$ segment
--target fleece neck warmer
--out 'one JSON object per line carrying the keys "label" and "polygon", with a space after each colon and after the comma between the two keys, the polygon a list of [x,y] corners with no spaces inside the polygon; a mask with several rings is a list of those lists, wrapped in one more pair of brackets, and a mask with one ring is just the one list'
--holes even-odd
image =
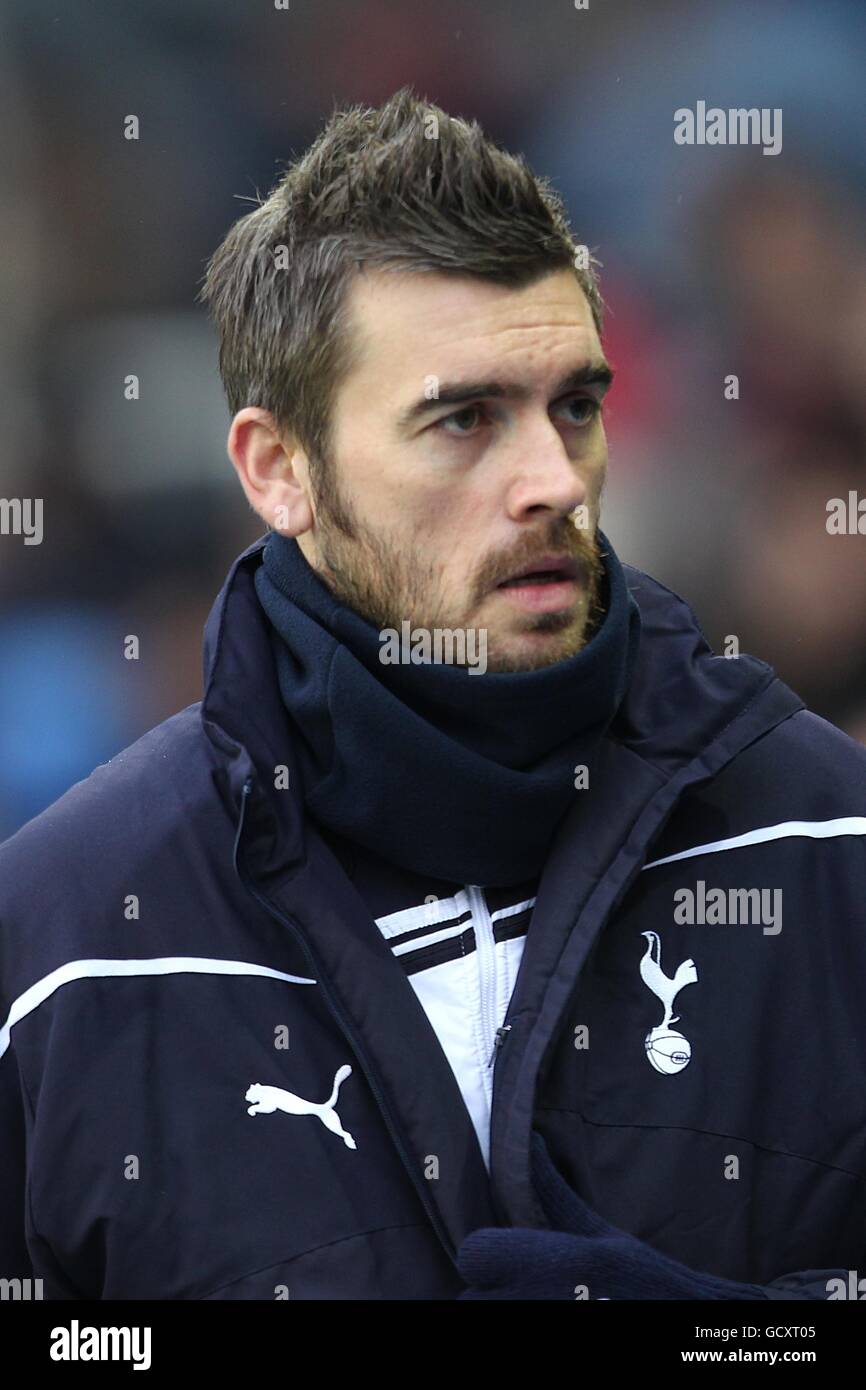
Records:
{"label": "fleece neck warmer", "polygon": [[272,532],[255,575],[256,593],[270,621],[280,693],[296,730],[306,808],[316,821],[402,867],[439,879],[503,887],[540,874],[556,828],[581,791],[575,789],[575,767],[586,764],[591,784],[594,755],[628,688],[640,640],[640,613],[611,544],[599,531],[604,570],[601,593],[604,615],[580,653],[547,667],[524,672],[477,672],[451,663],[383,664],[381,630],[335,597],[307,561],[296,541]]}

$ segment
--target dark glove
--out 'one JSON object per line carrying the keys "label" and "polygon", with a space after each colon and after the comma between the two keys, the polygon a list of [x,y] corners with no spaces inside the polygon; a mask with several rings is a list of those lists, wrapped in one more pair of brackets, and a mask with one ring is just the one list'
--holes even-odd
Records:
{"label": "dark glove", "polygon": [[664,1255],[642,1241],[602,1220],[565,1182],[552,1163],[540,1134],[532,1133],[532,1168],[534,1185],[553,1230],[521,1228],[481,1228],[465,1238],[458,1252],[458,1269],[469,1288],[457,1296],[461,1299],[552,1300],[597,1299],[695,1300],[764,1300],[768,1296],[760,1286],[732,1281],[693,1270]]}

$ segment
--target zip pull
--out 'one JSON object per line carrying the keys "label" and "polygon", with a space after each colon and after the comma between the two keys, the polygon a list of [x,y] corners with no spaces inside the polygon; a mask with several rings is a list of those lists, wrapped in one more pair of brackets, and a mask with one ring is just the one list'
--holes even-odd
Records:
{"label": "zip pull", "polygon": [[248,803],[253,789],[253,783],[251,778],[247,778],[243,784],[241,798],[241,805],[235,833],[232,861],[236,873],[241,876],[238,857],[240,844],[245,822]]}
{"label": "zip pull", "polygon": [[496,1029],[494,1045],[488,1065],[488,1068],[493,1065],[497,1049],[502,1045],[505,1040],[505,1034],[511,1030],[512,1025],[504,1025]]}

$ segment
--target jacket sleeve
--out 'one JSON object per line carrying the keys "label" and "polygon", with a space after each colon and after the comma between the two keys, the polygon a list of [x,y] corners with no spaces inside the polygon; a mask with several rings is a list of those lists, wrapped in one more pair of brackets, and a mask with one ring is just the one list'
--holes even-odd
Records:
{"label": "jacket sleeve", "polygon": [[[30,1171],[32,1143],[28,1125],[29,1102],[14,1047],[8,1044],[8,1035],[0,1031],[0,1046],[5,1039],[7,1045],[0,1058],[0,1278],[11,1282],[1,1285],[5,1297],[31,1299],[77,1299],[83,1296],[70,1282],[61,1268],[50,1246],[35,1230],[29,1212],[28,1180]],[[22,1281],[20,1289],[13,1281]]]}

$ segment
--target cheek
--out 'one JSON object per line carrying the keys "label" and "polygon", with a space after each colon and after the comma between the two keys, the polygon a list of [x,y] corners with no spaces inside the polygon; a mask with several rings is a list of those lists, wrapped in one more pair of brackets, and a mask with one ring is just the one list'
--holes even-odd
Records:
{"label": "cheek", "polygon": [[404,483],[393,488],[390,497],[391,516],[408,538],[416,537],[424,544],[435,538],[436,544],[449,550],[462,544],[462,539],[476,523],[483,507],[490,505],[478,488],[470,489],[465,482],[443,473],[435,478],[426,477],[415,481],[411,487]]}
{"label": "cheek", "polygon": [[452,602],[461,601],[489,547],[479,523],[483,514],[481,498],[455,497],[452,491],[413,499],[407,514],[406,503],[399,504],[400,547],[429,573],[437,576],[437,584],[442,594]]}
{"label": "cheek", "polygon": [[607,442],[603,432],[599,441],[593,448],[586,464],[584,474],[589,494],[589,501],[594,504],[598,501],[606,477],[608,458]]}

